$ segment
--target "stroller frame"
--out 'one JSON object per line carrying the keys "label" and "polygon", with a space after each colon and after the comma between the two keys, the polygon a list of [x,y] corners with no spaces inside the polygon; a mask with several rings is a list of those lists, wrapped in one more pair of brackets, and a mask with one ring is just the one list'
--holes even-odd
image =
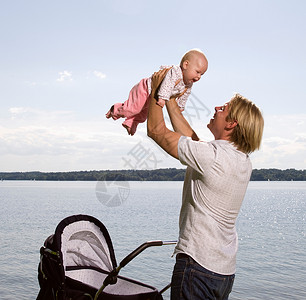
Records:
{"label": "stroller frame", "polygon": [[145,284],[119,275],[120,270],[147,248],[151,247],[176,244],[176,241],[147,241],[128,254],[117,266],[113,245],[106,227],[98,220],[92,216],[84,215],[73,215],[62,220],[55,229],[55,233],[48,237],[40,251],[40,262],[38,268],[38,278],[40,290],[36,300],[105,300],[121,299],[124,300],[145,300],[163,299],[162,294],[170,287],[170,283],[166,287],[159,291],[154,287]]}

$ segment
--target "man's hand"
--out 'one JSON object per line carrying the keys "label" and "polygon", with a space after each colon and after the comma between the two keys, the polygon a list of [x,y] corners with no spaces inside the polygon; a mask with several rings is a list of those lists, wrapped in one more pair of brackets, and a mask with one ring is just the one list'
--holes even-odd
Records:
{"label": "man's hand", "polygon": [[158,104],[162,109],[164,106],[166,101],[163,99],[159,98],[157,102],[157,106]]}

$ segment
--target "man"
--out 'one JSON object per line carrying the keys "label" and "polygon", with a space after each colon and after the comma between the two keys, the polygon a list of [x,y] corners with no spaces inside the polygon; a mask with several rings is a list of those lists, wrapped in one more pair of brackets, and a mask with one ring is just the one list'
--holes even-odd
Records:
{"label": "man", "polygon": [[[215,114],[207,126],[214,136],[215,140],[208,142],[201,141],[183,116],[174,99],[169,100],[166,105],[174,131],[169,130],[165,125],[162,108],[156,105],[156,100],[152,99],[150,104],[147,125],[148,136],[173,157],[180,160],[182,164],[187,166],[184,183],[182,205],[180,214],[178,243],[175,249],[176,261],[173,273],[171,287],[171,299],[209,299],[226,300],[231,291],[234,280],[238,242],[235,223],[250,179],[252,168],[248,154],[260,148],[264,122],[260,111],[252,102],[237,94],[229,102],[215,108]],[[152,98],[154,98],[159,84],[160,73],[156,73],[152,80]]]}

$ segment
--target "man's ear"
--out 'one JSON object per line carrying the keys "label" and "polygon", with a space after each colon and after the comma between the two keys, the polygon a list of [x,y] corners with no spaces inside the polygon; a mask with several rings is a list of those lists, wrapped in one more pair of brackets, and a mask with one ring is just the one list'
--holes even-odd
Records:
{"label": "man's ear", "polygon": [[233,129],[238,125],[238,121],[236,120],[235,120],[228,122],[228,123],[226,127],[229,129]]}

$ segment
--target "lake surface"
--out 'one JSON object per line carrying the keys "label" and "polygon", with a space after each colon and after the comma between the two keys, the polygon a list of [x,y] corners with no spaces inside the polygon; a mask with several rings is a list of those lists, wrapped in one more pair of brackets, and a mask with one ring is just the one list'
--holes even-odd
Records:
{"label": "lake surface", "polygon": [[[183,182],[54,182],[32,181],[1,181],[0,186],[1,219],[0,234],[0,299],[35,299],[38,293],[37,268],[39,261],[39,250],[48,236],[53,233],[58,223],[66,217],[75,214],[86,214],[91,215],[102,221],[110,233],[118,262],[142,243],[149,240],[176,240],[178,233],[178,220]],[[305,222],[306,182],[250,182],[248,189],[237,223],[239,243],[236,278],[230,300],[275,299],[306,300],[306,261]],[[148,249],[124,268],[120,274],[146,283],[161,289],[170,282],[174,260],[171,256],[175,246],[163,246]],[[169,293],[165,292],[164,298],[169,300]]]}

